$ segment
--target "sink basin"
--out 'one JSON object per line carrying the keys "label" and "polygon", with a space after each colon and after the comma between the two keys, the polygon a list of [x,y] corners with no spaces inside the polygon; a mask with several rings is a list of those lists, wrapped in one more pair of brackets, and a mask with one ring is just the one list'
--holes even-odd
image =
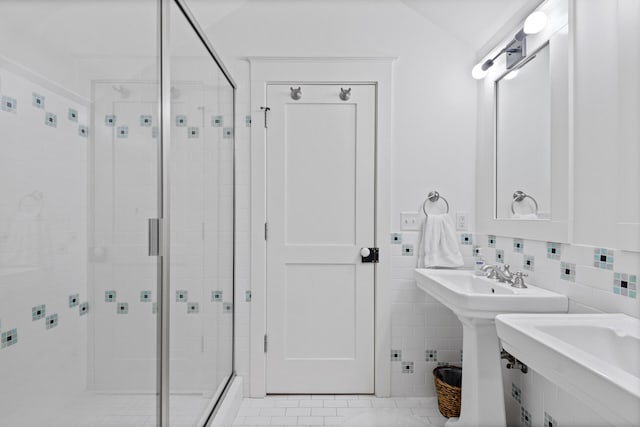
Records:
{"label": "sink basin", "polygon": [[496,317],[497,332],[505,349],[547,378],[611,419],[613,425],[640,426],[640,320],[623,314],[568,314],[562,315],[540,314],[507,314]]}
{"label": "sink basin", "polygon": [[418,287],[432,296],[455,313],[463,324],[463,364],[461,413],[459,418],[452,418],[447,421],[446,426],[475,427],[505,427],[506,421],[501,374],[500,345],[496,332],[495,319],[499,313],[523,313],[566,312],[568,308],[568,300],[565,296],[530,285],[524,289],[515,288],[506,283],[500,283],[495,280],[473,275],[472,271],[456,270],[415,269],[415,276]]}
{"label": "sink basin", "polygon": [[419,288],[431,295],[459,316],[493,319],[497,314],[506,313],[551,313],[564,312],[568,311],[568,301],[566,296],[527,284],[528,288],[522,289],[512,287],[507,283],[500,283],[495,280],[484,277],[476,276],[471,271],[457,270],[441,270],[417,269],[415,275]]}

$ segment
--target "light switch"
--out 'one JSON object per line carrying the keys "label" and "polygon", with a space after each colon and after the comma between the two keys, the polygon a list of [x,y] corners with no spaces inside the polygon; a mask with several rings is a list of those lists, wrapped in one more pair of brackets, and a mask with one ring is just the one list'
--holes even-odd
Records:
{"label": "light switch", "polygon": [[420,213],[416,212],[401,212],[401,230],[419,230],[421,223],[421,218]]}

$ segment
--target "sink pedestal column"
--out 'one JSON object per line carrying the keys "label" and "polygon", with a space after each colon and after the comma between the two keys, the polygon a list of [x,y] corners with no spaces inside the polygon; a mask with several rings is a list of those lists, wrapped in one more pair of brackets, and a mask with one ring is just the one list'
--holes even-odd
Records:
{"label": "sink pedestal column", "polygon": [[500,346],[496,330],[494,319],[473,318],[458,316],[463,325],[463,365],[461,411],[459,418],[452,418],[444,424],[450,427],[506,427],[506,420],[502,379],[501,372]]}

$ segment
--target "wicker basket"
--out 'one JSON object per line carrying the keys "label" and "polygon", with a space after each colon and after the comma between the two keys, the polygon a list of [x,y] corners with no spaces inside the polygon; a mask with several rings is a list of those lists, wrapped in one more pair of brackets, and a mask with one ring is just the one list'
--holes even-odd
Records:
{"label": "wicker basket", "polygon": [[448,418],[455,417],[459,417],[461,404],[461,388],[462,368],[454,366],[441,366],[433,369],[433,374],[434,378],[439,410],[442,415]]}

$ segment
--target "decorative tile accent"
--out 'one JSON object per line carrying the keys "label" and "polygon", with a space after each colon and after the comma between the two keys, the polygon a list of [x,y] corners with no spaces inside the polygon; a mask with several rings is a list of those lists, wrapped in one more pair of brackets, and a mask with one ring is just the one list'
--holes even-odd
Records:
{"label": "decorative tile accent", "polygon": [[504,250],[500,249],[496,249],[495,254],[496,252],[496,262],[499,263],[504,263]]}
{"label": "decorative tile accent", "polygon": [[402,256],[413,256],[414,251],[413,246],[412,244],[403,244],[402,247]]}
{"label": "decorative tile accent", "polygon": [[68,306],[71,308],[75,307],[79,305],[79,294],[73,294],[68,297]]}
{"label": "decorative tile accent", "polygon": [[614,251],[603,248],[595,248],[594,251],[594,264],[593,262],[594,267],[609,270],[613,270],[614,256]]}
{"label": "decorative tile accent", "polygon": [[521,397],[522,393],[519,387],[518,387],[513,383],[512,382],[511,396],[519,403],[521,403]]}
{"label": "decorative tile accent", "polygon": [[228,139],[233,137],[233,128],[228,127],[223,129],[223,138]]}
{"label": "decorative tile accent", "polygon": [[13,345],[18,343],[18,338],[17,329],[12,329],[10,330],[2,333],[1,336],[1,348],[5,348]]}
{"label": "decorative tile accent", "polygon": [[535,257],[531,255],[524,255],[523,264],[523,268],[526,270],[530,271],[534,271],[534,265]]}
{"label": "decorative tile accent", "polygon": [[246,115],[245,118],[245,127],[251,127],[251,117],[250,115]]}
{"label": "decorative tile accent", "polygon": [[211,119],[211,126],[214,127],[222,127],[224,124],[223,116],[219,115],[217,116],[213,116]]}
{"label": "decorative tile accent", "polygon": [[159,133],[159,128],[157,126],[153,126],[152,129],[152,138],[157,138]]}
{"label": "decorative tile accent", "polygon": [[561,256],[561,244],[559,243],[551,242],[547,242],[547,258],[548,258],[556,260],[560,260]]}
{"label": "decorative tile accent", "polygon": [[43,305],[39,305],[34,307],[32,307],[32,321],[36,321],[41,319],[45,317],[46,315],[46,307],[43,303]]}
{"label": "decorative tile accent", "polygon": [[614,272],[613,290],[614,294],[631,297],[635,299],[637,295],[637,276],[624,273]]}
{"label": "decorative tile accent", "polygon": [[157,314],[157,309],[158,307],[157,302],[153,302],[152,305],[152,314]]}
{"label": "decorative tile accent", "polygon": [[572,263],[562,262],[561,263],[561,276],[560,274],[561,279],[566,280],[573,282],[575,282],[576,265]]}
{"label": "decorative tile accent", "polygon": [[557,427],[558,425],[556,420],[549,414],[545,411],[544,414],[544,427]]}
{"label": "decorative tile accent", "polygon": [[425,353],[425,360],[428,362],[437,362],[437,350],[426,350]]}
{"label": "decorative tile accent", "polygon": [[140,115],[140,126],[145,127],[151,127],[152,125],[152,116],[150,115]]}
{"label": "decorative tile accent", "polygon": [[515,238],[517,239],[513,239],[513,248],[514,252],[518,253],[522,253],[524,248],[524,243],[522,239],[521,239]]}
{"label": "decorative tile accent", "polygon": [[128,314],[128,307],[129,309],[128,303],[124,302],[117,304],[117,314]]}
{"label": "decorative tile accent", "polygon": [[116,115],[112,115],[105,115],[105,125],[109,127],[114,127],[116,122]]}
{"label": "decorative tile accent", "polygon": [[105,302],[115,302],[116,300],[116,295],[117,295],[116,291],[112,290],[108,291],[105,291]]}
{"label": "decorative tile accent", "polygon": [[188,138],[192,139],[199,138],[199,128],[197,127],[189,127],[188,130]]}
{"label": "decorative tile accent", "polygon": [[391,233],[391,235],[390,240],[392,244],[401,244],[402,242],[402,233]]}
{"label": "decorative tile accent", "polygon": [[179,127],[186,127],[187,125],[187,117],[184,115],[177,115],[175,121],[176,119],[176,126]]}
{"label": "decorative tile accent", "polygon": [[45,107],[45,98],[43,95],[35,94],[37,93],[32,93],[32,105],[37,108],[44,109]]}
{"label": "decorative tile accent", "polygon": [[488,247],[496,248],[496,236],[494,235],[488,235]]}
{"label": "decorative tile accent", "polygon": [[11,113],[16,113],[17,111],[17,100],[14,98],[9,97],[5,96],[2,96],[1,99],[0,109],[3,111]]}
{"label": "decorative tile accent", "polygon": [[141,291],[140,294],[140,302],[151,302],[152,292],[150,291]]}
{"label": "decorative tile accent", "polygon": [[188,303],[187,304],[187,313],[190,314],[199,313],[199,303],[195,302],[190,302]]}
{"label": "decorative tile accent", "polygon": [[531,416],[529,412],[522,406],[521,407],[521,425],[524,427],[531,427],[532,423]]}
{"label": "decorative tile accent", "polygon": [[186,303],[188,299],[188,291],[184,290],[180,290],[176,291],[176,302],[184,302]]}
{"label": "decorative tile accent", "polygon": [[390,360],[393,361],[401,361],[402,354],[401,350],[391,350],[390,355]]}
{"label": "decorative tile accent", "polygon": [[217,302],[221,302],[222,301],[223,293],[222,291],[212,291],[211,294],[211,301]]}
{"label": "decorative tile accent", "polygon": [[226,302],[228,303],[223,303],[223,312],[227,314],[229,314],[233,312],[233,307],[232,303]]}
{"label": "decorative tile accent", "polygon": [[47,330],[51,329],[58,326],[58,314],[51,314],[51,315],[45,317],[45,325]]}
{"label": "decorative tile accent", "polygon": [[78,128],[78,135],[84,137],[88,137],[89,133],[89,127],[81,125]]}
{"label": "decorative tile accent", "polygon": [[78,120],[78,111],[74,109],[70,108],[68,110],[68,119],[73,122],[77,122]]}
{"label": "decorative tile accent", "polygon": [[46,113],[45,115],[45,119],[44,124],[51,127],[56,128],[57,126],[57,118],[56,114],[50,113]]}
{"label": "decorative tile accent", "polygon": [[117,128],[117,138],[120,138],[125,139],[123,138],[128,138],[129,131],[128,126],[121,126]]}
{"label": "decorative tile accent", "polygon": [[480,247],[478,246],[474,246],[473,250],[473,254],[474,256],[478,256],[480,253]]}
{"label": "decorative tile accent", "polygon": [[402,373],[408,374],[409,373],[414,373],[414,362],[402,362]]}
{"label": "decorative tile accent", "polygon": [[89,311],[89,304],[88,302],[84,302],[79,305],[79,315],[81,316],[86,315]]}
{"label": "decorative tile accent", "polygon": [[460,243],[463,245],[472,245],[473,243],[473,238],[472,234],[466,233],[464,233],[460,235]]}
{"label": "decorative tile accent", "polygon": [[250,290],[246,290],[245,293],[245,302],[251,302],[252,296],[251,292]]}

